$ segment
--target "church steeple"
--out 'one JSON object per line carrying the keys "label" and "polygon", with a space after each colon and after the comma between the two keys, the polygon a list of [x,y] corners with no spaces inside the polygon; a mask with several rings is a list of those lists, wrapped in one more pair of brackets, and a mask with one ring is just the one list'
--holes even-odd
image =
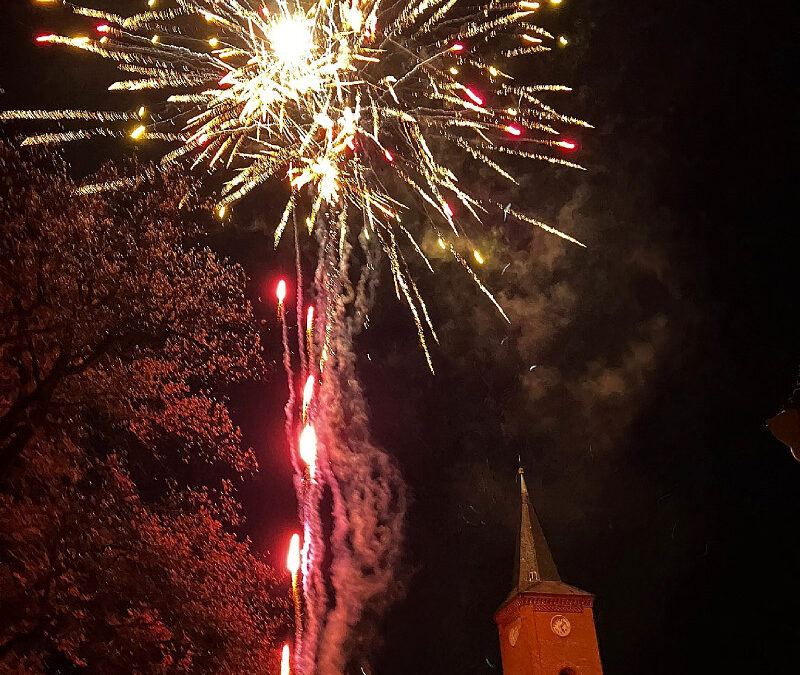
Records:
{"label": "church steeple", "polygon": [[559,574],[535,511],[531,505],[524,475],[524,470],[520,467],[518,471],[521,495],[521,507],[520,526],[517,543],[517,554],[515,559],[514,584],[514,592],[520,593],[532,590],[532,586],[542,581],[561,582]]}
{"label": "church steeple", "polygon": [[520,483],[521,505],[513,584],[512,592],[494,615],[500,635],[503,671],[506,675],[602,675],[592,608],[594,598],[591,594],[562,582],[535,511],[531,504],[522,468],[518,472]]}

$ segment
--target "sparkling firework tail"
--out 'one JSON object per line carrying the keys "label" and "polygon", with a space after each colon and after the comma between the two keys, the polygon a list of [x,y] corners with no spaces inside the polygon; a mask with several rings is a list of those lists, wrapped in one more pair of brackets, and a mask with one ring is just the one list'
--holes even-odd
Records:
{"label": "sparkling firework tail", "polygon": [[[313,476],[310,468],[302,466],[299,437],[300,429],[295,411],[296,401],[289,334],[285,311],[280,314],[283,345],[283,358],[289,394],[285,408],[285,424],[294,474],[294,483],[298,501],[298,516],[304,528],[303,547],[301,553],[302,589],[302,602],[299,596],[296,579],[293,578],[293,596],[295,601],[296,623],[294,654],[297,673],[314,673],[318,637],[323,619],[327,611],[327,598],[321,564],[325,549],[320,512],[320,504],[322,497],[322,484]],[[305,613],[301,615],[300,606],[305,607]],[[303,424],[306,422],[304,409]]]}

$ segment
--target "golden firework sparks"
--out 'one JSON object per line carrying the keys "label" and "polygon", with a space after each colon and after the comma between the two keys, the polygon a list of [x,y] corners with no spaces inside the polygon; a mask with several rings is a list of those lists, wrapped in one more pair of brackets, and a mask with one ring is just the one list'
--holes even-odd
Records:
{"label": "golden firework sparks", "polygon": [[[398,240],[407,238],[429,266],[414,233],[402,224],[402,214],[412,205],[399,202],[397,196],[411,191],[437,235],[444,224],[456,235],[444,248],[477,279],[464,258],[471,255],[480,266],[484,260],[467,236],[497,204],[483,202],[458,180],[453,159],[459,152],[515,182],[500,157],[513,155],[582,169],[564,156],[577,148],[574,141],[561,137],[561,128],[590,125],[558,112],[540,99],[542,93],[569,90],[561,85],[515,84],[513,59],[567,45],[566,37],[556,37],[533,22],[541,7],[540,2],[492,2],[482,5],[456,0],[268,0],[150,0],[146,11],[127,17],[62,2],[94,24],[82,35],[44,34],[35,39],[40,43],[63,45],[113,60],[124,75],[109,91],[149,92],[147,104],[116,113],[73,110],[3,112],[0,120],[56,121],[79,128],[30,135],[27,144],[63,143],[104,136],[126,138],[135,143],[169,143],[162,164],[183,163],[229,172],[216,211],[221,219],[234,202],[272,178],[286,180],[291,194],[275,232],[276,246],[293,214],[337,243],[341,256],[349,235],[347,213],[362,212],[366,240],[374,233],[389,262],[398,294],[409,304],[429,364],[426,336],[434,336]],[[513,209],[503,213],[574,242],[574,238]],[[84,187],[85,191],[125,187],[127,182]],[[529,152],[531,142],[544,151]]]}

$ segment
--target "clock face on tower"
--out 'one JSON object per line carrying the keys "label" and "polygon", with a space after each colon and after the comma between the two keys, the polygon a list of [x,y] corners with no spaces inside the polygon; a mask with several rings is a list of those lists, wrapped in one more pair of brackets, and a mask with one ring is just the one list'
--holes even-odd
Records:
{"label": "clock face on tower", "polygon": [[562,637],[568,636],[571,630],[571,625],[569,620],[564,615],[556,615],[551,620],[551,629],[557,636]]}

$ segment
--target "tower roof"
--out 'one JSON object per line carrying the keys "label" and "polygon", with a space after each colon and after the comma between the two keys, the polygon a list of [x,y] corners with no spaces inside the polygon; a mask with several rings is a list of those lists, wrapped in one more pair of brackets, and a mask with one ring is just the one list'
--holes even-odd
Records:
{"label": "tower roof", "polygon": [[508,604],[512,599],[521,594],[591,595],[585,592],[562,582],[536,513],[530,502],[527,486],[524,477],[524,472],[521,467],[519,471],[521,498],[521,511],[512,590],[504,605]]}
{"label": "tower roof", "polygon": [[513,582],[516,589],[521,592],[527,589],[530,585],[545,581],[561,582],[559,574],[535,511],[531,506],[523,469],[519,468],[519,473],[521,497],[521,513]]}

